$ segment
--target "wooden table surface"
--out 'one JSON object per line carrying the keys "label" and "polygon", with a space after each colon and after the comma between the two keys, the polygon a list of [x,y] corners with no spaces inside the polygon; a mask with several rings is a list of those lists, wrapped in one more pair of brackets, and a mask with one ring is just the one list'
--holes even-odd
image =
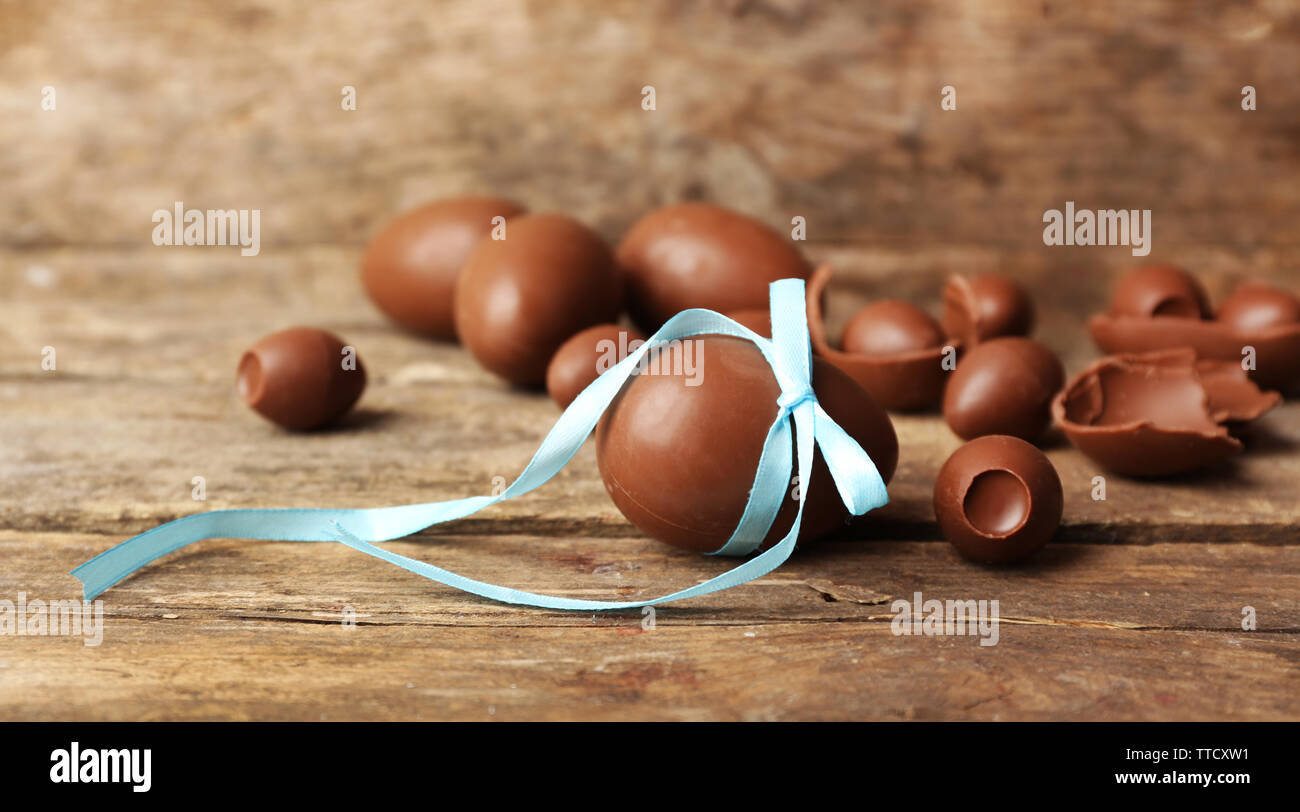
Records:
{"label": "wooden table surface", "polygon": [[[782,229],[794,214],[809,218],[808,256],[839,268],[829,304],[832,329],[872,298],[902,296],[935,310],[946,273],[1003,270],[1029,285],[1041,310],[1038,334],[1075,373],[1097,354],[1082,328],[1119,273],[1139,261],[1122,248],[1045,248],[1041,212],[1065,204],[1153,208],[1157,257],[1191,266],[1218,297],[1238,278],[1257,275],[1299,288],[1300,142],[1300,14],[1250,3],[1183,16],[1175,2],[973,10],[969,5],[886,3],[870,12],[797,3],[733,3],[696,12],[637,4],[442,4],[427,20],[389,2],[341,7],[332,17],[274,5],[176,10],[146,3],[108,19],[97,6],[61,3],[3,12],[0,246],[0,599],[80,597],[68,569],[133,534],[200,509],[267,506],[377,506],[478,495],[518,473],[559,412],[546,397],[505,388],[456,347],[425,342],[390,327],[361,293],[356,267],[366,235],[397,210],[429,197],[485,189],[580,215],[614,240],[640,211],[667,200],[706,198],[749,211]],[[1107,499],[1091,499],[1096,468],[1054,433],[1043,444],[1063,479],[1066,517],[1053,543],[1023,566],[993,568],[966,563],[939,537],[929,502],[934,473],[959,442],[936,415],[895,415],[902,453],[890,504],[747,586],[659,608],[650,630],[639,611],[585,614],[514,608],[466,596],[336,545],[209,540],[169,556],[105,593],[102,645],[67,637],[0,636],[0,719],[1300,719],[1300,399],[1260,420],[1240,458],[1217,470],[1157,483],[1107,476]],[[476,516],[393,543],[392,549],[483,580],[574,597],[636,599],[699,582],[729,565],[645,540],[607,500],[590,444],[545,488]],[[357,347],[371,375],[361,406],[341,428],[299,437],[276,430],[239,404],[232,383],[239,352],[263,334],[296,323],[333,329]],[[177,200],[198,207],[263,208],[263,251],[152,246],[150,213]],[[927,598],[1000,601],[1000,639],[894,636],[889,602],[918,592]],[[1260,110],[1239,110],[1240,85],[1260,87]],[[959,111],[939,111],[939,86],[958,86]],[[337,109],[342,84],[358,86],[359,111]],[[657,84],[660,112],[640,110],[642,85]],[[58,87],[58,111],[40,110],[40,89]],[[41,369],[43,347],[56,348],[57,369]],[[206,481],[206,502],[191,499],[194,476]],[[1242,629],[1243,607],[1254,607],[1258,628]]]}

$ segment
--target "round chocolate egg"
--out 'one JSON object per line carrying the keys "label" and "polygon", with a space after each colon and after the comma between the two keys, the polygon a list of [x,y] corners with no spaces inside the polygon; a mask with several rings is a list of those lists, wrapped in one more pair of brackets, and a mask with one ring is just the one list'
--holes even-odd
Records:
{"label": "round chocolate egg", "polygon": [[946,282],[943,293],[945,305],[943,325],[947,335],[960,338],[969,346],[985,340],[1003,336],[1027,336],[1033,329],[1036,317],[1034,304],[1026,289],[1013,279],[1002,275],[989,273],[971,279],[955,274]]}
{"label": "round chocolate egg", "polygon": [[[676,341],[650,351],[646,370],[631,377],[596,429],[597,461],[607,491],[623,514],[644,533],[668,544],[702,552],[716,551],[727,541],[742,516],[769,428],[777,413],[778,384],[759,350],[747,339],[710,335]],[[887,483],[897,464],[898,444],[889,416],[853,380],[825,360],[813,358],[813,388],[823,409],[868,453]],[[849,517],[819,450],[809,484],[800,540],[813,539],[839,527]],[[793,483],[763,545],[775,543],[789,531],[796,512],[798,483]]]}
{"label": "round chocolate egg", "polygon": [[1126,275],[1115,288],[1111,299],[1110,312],[1111,316],[1128,316],[1144,318],[1155,316],[1168,316],[1197,319],[1209,318],[1210,310],[1207,294],[1197,280],[1184,270],[1170,265],[1149,265],[1135,270]]}
{"label": "round chocolate egg", "polygon": [[1249,282],[1239,286],[1221,303],[1215,319],[1241,334],[1248,334],[1284,325],[1294,325],[1300,322],[1300,299],[1287,291],[1259,282]]}
{"label": "round chocolate egg", "polygon": [[650,334],[674,314],[689,308],[707,308],[720,312],[767,308],[770,282],[791,277],[806,279],[812,269],[791,241],[757,220],[721,207],[704,203],[683,203],[664,207],[646,214],[633,225],[618,247],[617,254],[627,282],[627,309],[635,324]]}
{"label": "round chocolate egg", "polygon": [[289,430],[309,430],[333,423],[349,411],[359,398],[366,384],[366,373],[356,350],[331,333],[310,327],[295,327],[266,336],[244,352],[238,364],[236,386],[242,400],[265,418]]}
{"label": "round chocolate egg", "polygon": [[874,358],[892,357],[902,354],[941,346],[944,342],[944,333],[939,323],[923,310],[910,302],[894,299],[884,299],[865,306],[852,318],[845,329],[842,343],[845,352],[855,353]]}
{"label": "round chocolate egg", "polygon": [[494,197],[467,197],[436,201],[400,214],[375,235],[368,245],[362,261],[362,281],[369,297],[393,322],[414,332],[445,340],[455,340],[453,296],[456,281],[469,255],[478,242],[493,229],[495,217],[510,218],[523,213],[523,207],[510,200]]}
{"label": "round chocolate egg", "polygon": [[1030,441],[1039,437],[1051,422],[1051,400],[1064,384],[1064,370],[1058,358],[1040,343],[1023,337],[1002,337],[978,344],[963,356],[950,376],[943,396],[943,415],[950,428],[960,437],[967,440],[984,435],[1009,435]]}
{"label": "round chocolate egg", "polygon": [[555,353],[547,367],[546,386],[549,395],[562,409],[567,407],[579,394],[599,376],[637,349],[646,337],[635,329],[612,324],[604,324],[585,329],[565,341]]}
{"label": "round chocolate egg", "polygon": [[613,255],[600,236],[577,220],[558,214],[528,214],[508,221],[505,239],[482,239],[467,261],[455,291],[455,319],[461,342],[484,367],[515,385],[532,386],[543,384],[551,357],[564,341],[586,327],[617,321],[622,305],[620,277]]}
{"label": "round chocolate egg", "polygon": [[953,453],[940,469],[934,485],[933,508],[942,534],[966,558],[983,563],[1005,563],[1023,558],[1043,547],[1051,538],[1059,526],[1063,511],[1063,490],[1058,474],[1046,456],[1032,445],[1016,437],[989,434],[968,442]]}

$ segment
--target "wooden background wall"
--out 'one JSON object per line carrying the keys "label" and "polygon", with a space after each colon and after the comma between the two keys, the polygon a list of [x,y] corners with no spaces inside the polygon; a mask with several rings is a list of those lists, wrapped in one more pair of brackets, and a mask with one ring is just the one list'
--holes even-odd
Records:
{"label": "wooden background wall", "polygon": [[[152,212],[180,199],[197,208],[261,208],[265,249],[324,244],[358,246],[393,212],[432,197],[478,190],[514,195],[535,208],[571,211],[614,237],[641,212],[663,202],[703,197],[741,208],[778,225],[805,215],[812,244],[856,244],[941,265],[955,252],[977,249],[974,262],[1037,269],[1108,267],[1132,262],[1126,250],[1046,249],[1041,243],[1042,212],[1072,198],[1080,207],[1153,209],[1156,255],[1225,274],[1294,266],[1300,207],[1300,10],[1291,2],[812,2],[808,0],[649,3],[630,1],[301,2],[5,3],[0,26],[0,244],[16,249],[148,247]],[[940,87],[957,89],[958,110],[940,111]],[[1258,110],[1241,111],[1241,87],[1257,87]],[[357,88],[358,110],[340,109],[343,85]],[[641,110],[641,87],[656,87],[657,111]],[[41,110],[41,88],[57,91],[57,111]]]}

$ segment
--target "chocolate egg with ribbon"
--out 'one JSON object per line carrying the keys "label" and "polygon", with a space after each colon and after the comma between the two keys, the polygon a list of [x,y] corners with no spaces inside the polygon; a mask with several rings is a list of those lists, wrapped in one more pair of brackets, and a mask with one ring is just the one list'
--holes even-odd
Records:
{"label": "chocolate egg with ribbon", "polygon": [[[711,335],[683,339],[653,350],[610,407],[596,430],[597,460],[606,490],[622,513],[645,534],[671,545],[711,553],[722,547],[742,516],[769,429],[777,413],[781,390],[770,366],[753,343],[738,337]],[[827,361],[813,359],[813,390],[822,408],[869,454],[886,484],[897,466],[898,442],[890,418],[854,380]],[[810,540],[838,528],[848,517],[820,453],[815,460],[799,539]],[[767,547],[787,534],[793,520],[800,482],[790,481],[787,495],[761,546]]]}
{"label": "chocolate egg with ribbon", "polygon": [[[812,358],[803,280],[782,278],[770,286],[771,340],[716,312],[695,308],[674,315],[643,344],[585,387],[561,415],[526,466],[505,489],[484,495],[392,507],[356,508],[233,509],[196,513],[161,525],[117,545],[72,570],[88,601],[150,562],[193,543],[211,538],[314,542],[332,540],[427,579],[503,603],[579,611],[629,609],[707,595],[759,578],[783,564],[800,538],[827,531],[843,514],[858,516],[889,503],[886,482],[896,463],[897,444],[889,421],[853,381]],[[596,600],[534,593],[469,578],[380,546],[436,524],[457,520],[539,488],[561,471],[604,418],[598,447],[604,477],[621,492],[620,505],[636,504],[628,513],[666,541],[717,554],[748,558],[725,572],[670,594],[619,600]],[[697,338],[703,348],[688,368],[685,356],[674,366],[672,347]],[[637,474],[656,474],[672,487],[667,498],[651,492]],[[715,494],[691,491],[716,486]],[[665,420],[653,420],[656,405]]]}

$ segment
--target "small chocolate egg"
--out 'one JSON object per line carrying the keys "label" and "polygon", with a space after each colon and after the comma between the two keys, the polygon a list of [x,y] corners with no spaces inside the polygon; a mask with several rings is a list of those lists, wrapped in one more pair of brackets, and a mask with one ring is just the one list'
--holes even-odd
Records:
{"label": "small chocolate egg", "polygon": [[1249,282],[1239,286],[1221,303],[1215,319],[1240,333],[1249,333],[1284,325],[1300,324],[1300,298],[1287,291],[1260,282]]}
{"label": "small chocolate egg", "polygon": [[944,343],[944,334],[939,323],[923,310],[910,302],[893,299],[884,299],[865,306],[852,318],[845,329],[843,340],[844,351],[875,358],[890,357],[940,346]]}
{"label": "small chocolate egg", "polygon": [[418,333],[445,340],[456,339],[452,297],[456,281],[466,260],[478,241],[490,233],[495,217],[510,218],[523,213],[523,207],[507,199],[492,197],[467,197],[442,200],[424,205],[397,216],[372,238],[362,259],[362,280],[367,293],[376,306],[398,325]]}
{"label": "small chocolate egg", "polygon": [[1059,526],[1063,511],[1063,490],[1058,474],[1046,456],[1032,445],[1016,437],[989,434],[971,441],[957,449],[942,466],[935,481],[933,507],[942,534],[966,558],[983,563],[1005,563],[1023,558],[1044,547]]}
{"label": "small chocolate egg", "polygon": [[[622,513],[647,535],[669,544],[708,553],[725,544],[742,516],[768,431],[777,413],[778,384],[759,350],[749,340],[719,335],[685,339],[650,352],[646,371],[633,376],[607,411],[596,431],[597,461],[606,490]],[[886,483],[892,476],[897,463],[898,441],[887,414],[853,380],[823,359],[813,358],[813,388],[823,408],[869,454]],[[800,540],[815,538],[841,526],[848,515],[818,450],[809,484]],[[794,483],[763,544],[774,544],[790,529],[797,507]],[[685,360],[669,363],[655,358],[665,352],[684,352]]]}
{"label": "small chocolate egg", "polygon": [[1136,269],[1125,276],[1115,288],[1110,305],[1110,315],[1115,316],[1129,316],[1145,318],[1155,316],[1168,316],[1197,319],[1209,318],[1210,311],[1208,298],[1202,286],[1186,271],[1170,265],[1151,265]]}
{"label": "small chocolate egg", "polygon": [[1009,277],[989,273],[971,279],[955,274],[946,282],[943,293],[945,308],[942,324],[947,335],[960,338],[969,346],[985,340],[1003,336],[1028,336],[1033,329],[1036,317],[1033,300],[1024,287]]}
{"label": "small chocolate egg", "polygon": [[684,309],[699,307],[721,312],[768,307],[770,283],[783,278],[808,278],[811,268],[791,241],[757,220],[719,206],[702,203],[686,203],[662,207],[645,215],[631,227],[616,251],[627,282],[627,309],[636,325],[651,334],[669,318]]}
{"label": "small chocolate egg", "polygon": [[645,336],[635,329],[612,324],[605,324],[588,328],[579,332],[563,343],[553,356],[547,369],[546,386],[549,395],[562,409],[567,407],[579,394],[599,376],[637,349],[645,341]]}
{"label": "small chocolate egg", "polygon": [[943,397],[943,415],[950,428],[960,437],[967,440],[984,435],[1009,435],[1030,441],[1037,439],[1050,423],[1052,399],[1064,383],[1064,370],[1058,358],[1042,344],[1023,337],[1002,337],[978,344],[963,356],[950,376]]}
{"label": "small chocolate egg", "polygon": [[366,384],[366,373],[355,350],[330,332],[308,327],[295,327],[266,336],[244,352],[238,364],[236,386],[241,399],[265,418],[289,430],[309,430],[333,423],[349,411],[359,398]]}
{"label": "small chocolate egg", "polygon": [[455,292],[455,320],[463,346],[488,370],[517,385],[532,386],[543,384],[551,357],[563,342],[586,327],[617,321],[622,305],[620,277],[613,255],[599,235],[576,220],[559,214],[528,214],[508,221],[505,239],[483,239],[466,262]]}

